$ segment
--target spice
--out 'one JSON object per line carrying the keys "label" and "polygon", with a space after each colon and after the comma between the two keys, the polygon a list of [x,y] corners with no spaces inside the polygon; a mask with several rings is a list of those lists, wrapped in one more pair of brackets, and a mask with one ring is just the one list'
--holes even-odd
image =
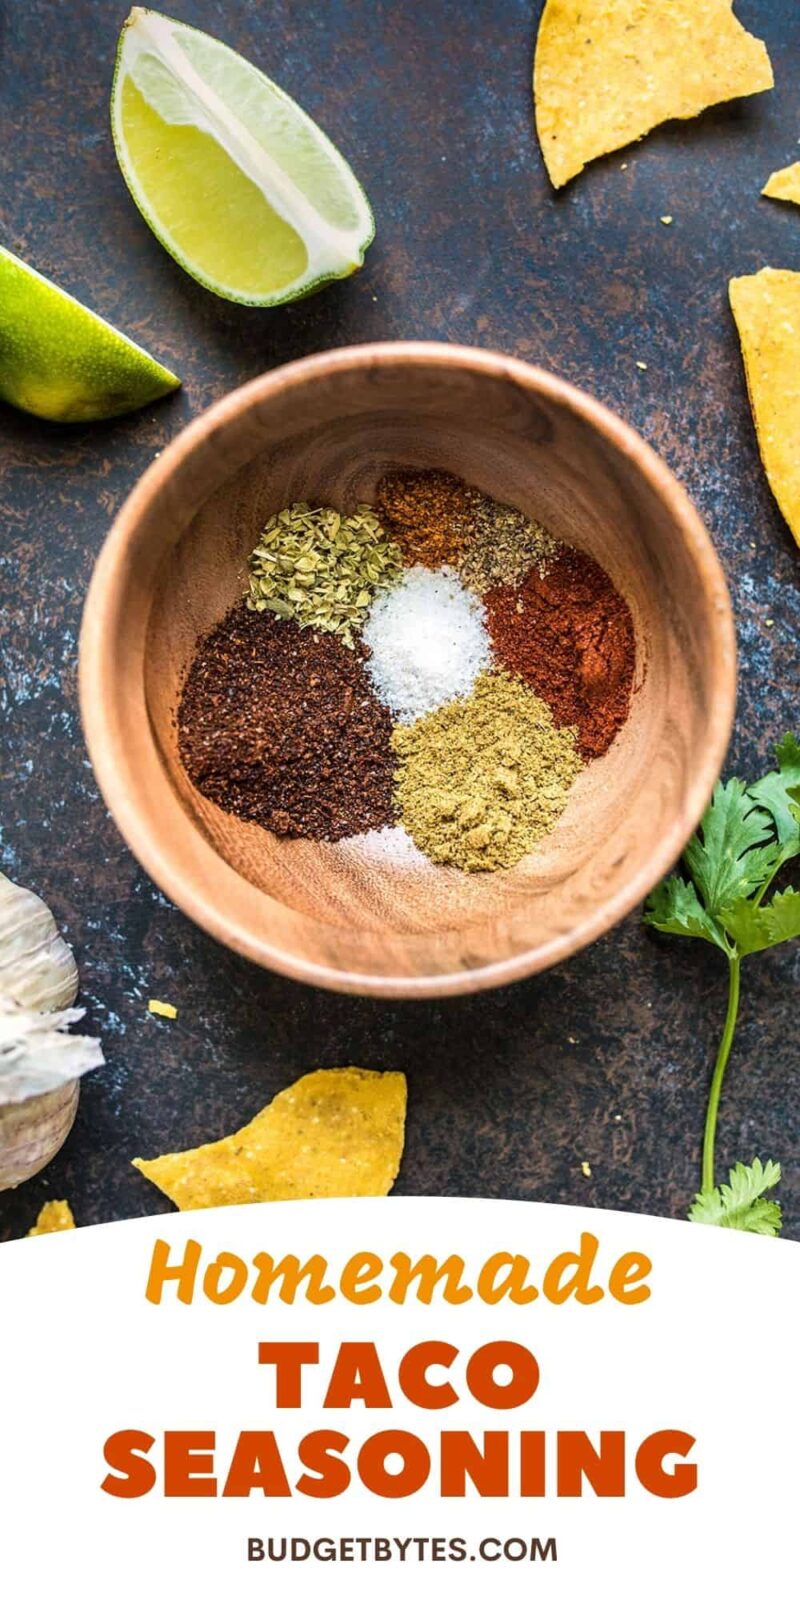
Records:
{"label": "spice", "polygon": [[394,822],[390,715],[375,695],[364,668],[365,651],[359,640],[351,651],[330,634],[315,633],[270,614],[257,615],[240,603],[203,639],[188,675],[178,711],[179,749],[185,768],[200,792],[230,814],[259,824],[282,836],[333,840]]}
{"label": "spice", "polygon": [[630,609],[601,567],[583,552],[567,547],[544,573],[533,569],[517,588],[498,587],[487,594],[485,603],[492,642],[499,664],[520,676],[550,707],[557,727],[576,726],[580,753],[586,760],[604,755],[628,715],[635,665],[635,636]]}
{"label": "spice", "polygon": [[384,475],[377,487],[377,507],[381,520],[397,541],[408,564],[420,563],[429,567],[455,564],[472,529],[468,489],[460,479],[446,472],[435,470],[404,470]]}
{"label": "spice", "polygon": [[496,584],[519,581],[533,565],[542,567],[558,549],[557,543],[538,522],[529,520],[520,510],[495,500],[451,474],[432,470],[417,471],[407,470],[385,476],[378,485],[378,504],[382,519],[393,532],[408,563],[418,562],[428,567],[453,566],[468,586],[481,595]]}
{"label": "spice", "polygon": [[366,832],[349,840],[340,841],[336,847],[339,856],[368,869],[378,865],[407,872],[430,867],[430,863],[403,827],[395,826]]}
{"label": "spice", "polygon": [[352,647],[354,632],[360,628],[378,585],[393,582],[403,567],[400,552],[386,536],[376,514],[368,505],[358,505],[354,514],[346,517],[330,507],[313,508],[301,501],[272,516],[250,558],[250,580],[247,602],[249,609],[295,620],[300,626],[337,634],[345,644]]}
{"label": "spice", "polygon": [[391,741],[400,761],[397,776],[397,796],[402,823],[417,844],[432,860],[472,871],[510,867],[528,853],[539,839],[552,830],[566,805],[570,787],[582,767],[572,729],[556,729],[549,708],[519,681],[506,673],[481,673],[468,697],[452,702],[411,725],[396,728]]}
{"label": "spice", "polygon": [[468,692],[478,674],[491,664],[492,654],[482,604],[462,586],[455,574],[446,568],[434,572],[421,565],[410,568],[397,586],[377,596],[364,627],[363,640],[370,652],[366,667],[379,698],[402,721],[411,721],[453,698]]}
{"label": "spice", "polygon": [[519,510],[491,499],[471,487],[468,491],[470,526],[470,536],[457,560],[457,569],[464,583],[481,595],[498,584],[516,584],[535,566],[542,574],[560,547],[539,522],[530,520]]}

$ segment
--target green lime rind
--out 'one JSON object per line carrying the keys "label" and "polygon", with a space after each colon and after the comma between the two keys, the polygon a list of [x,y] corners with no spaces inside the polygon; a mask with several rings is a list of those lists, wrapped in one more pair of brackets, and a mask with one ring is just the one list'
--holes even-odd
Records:
{"label": "green lime rind", "polygon": [[17,408],[52,422],[75,423],[108,419],[143,407],[180,387],[180,379],[127,336],[0,245],[0,398]]}
{"label": "green lime rind", "polygon": [[376,231],[375,218],[365,191],[339,150],[323,131],[284,90],[251,62],[244,62],[253,74],[263,81],[268,91],[312,129],[320,147],[336,162],[360,205],[364,222],[363,235],[353,242],[353,259],[340,268],[300,277],[293,285],[263,294],[244,293],[209,275],[176,245],[151,204],[130,160],[122,124],[121,105],[121,87],[126,74],[125,53],[128,34],[143,16],[153,17],[213,43],[220,52],[241,62],[246,60],[221,41],[187,23],[177,23],[152,9],[134,6],[122,27],[117,46],[110,105],[111,131],[119,166],[128,189],[141,215],[164,249],[188,275],[216,296],[232,302],[256,308],[277,307],[310,297],[329,283],[345,279],[362,268],[367,250],[374,240]]}

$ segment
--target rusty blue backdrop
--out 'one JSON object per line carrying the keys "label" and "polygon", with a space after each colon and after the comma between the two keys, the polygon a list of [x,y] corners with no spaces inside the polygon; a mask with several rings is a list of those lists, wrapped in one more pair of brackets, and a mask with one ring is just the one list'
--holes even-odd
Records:
{"label": "rusty blue backdrop", "polygon": [[[407,1070],[410,1126],[398,1192],[511,1196],[681,1214],[696,1184],[707,1077],[724,998],[725,974],[711,949],[656,941],[633,916],[593,948],[549,975],[479,998],[420,1005],[381,1003],[314,992],[255,969],[216,946],[164,900],[128,853],[99,800],[82,742],[76,706],[76,642],[85,587],[110,519],[144,467],[190,416],[240,382],[287,359],[351,341],[420,336],[479,343],[536,361],[594,392],[638,427],[681,477],[713,531],[733,590],[741,655],[740,699],[730,769],[755,775],[783,730],[797,723],[800,558],[760,471],[726,294],[727,278],[768,264],[800,268],[800,212],[758,198],[767,174],[799,156],[800,9],[794,0],[738,0],[737,13],[771,48],[776,91],[660,131],[631,151],[595,165],[555,200],[534,139],[529,81],[538,5],[522,0],[337,0],[299,5],[290,0],[169,0],[172,13],[219,35],[264,67],[317,118],[351,160],[373,201],[379,232],[361,275],[291,309],[260,313],[214,300],[164,254],[135,210],[116,166],[106,117],[115,46],[125,8],[99,0],[8,0],[0,6],[0,221],[5,242],[149,347],[185,378],[180,396],[116,424],[61,430],[0,410],[0,698],[2,730],[0,865],[47,897],[78,951],[89,1026],[102,1035],[109,1065],[85,1083],[78,1123],[63,1153],[42,1176],[0,1202],[0,1239],[26,1231],[45,1197],[68,1196],[80,1224],[164,1210],[164,1201],[129,1165],[130,1159],[220,1136],[246,1120],[278,1089],[309,1066],[351,1063]],[[743,1016],[721,1114],[719,1160],[772,1156],[783,1161],[787,1232],[799,1236],[796,994],[800,949],[788,947],[755,959],[745,973]],[[181,1014],[173,1025],[147,1015],[148,995],[174,1000]]]}

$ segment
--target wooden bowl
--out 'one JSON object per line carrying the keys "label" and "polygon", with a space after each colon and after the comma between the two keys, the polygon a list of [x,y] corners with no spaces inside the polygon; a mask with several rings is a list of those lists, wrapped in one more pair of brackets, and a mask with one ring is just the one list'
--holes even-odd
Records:
{"label": "wooden bowl", "polygon": [[[471,992],[537,972],[597,938],[640,901],[679,855],[706,804],[729,740],[735,697],[735,634],[724,577],[706,531],[681,486],[640,437],[601,405],[550,374],[493,353],[439,344],[392,343],[332,351],[285,366],[242,387],[193,422],[148,469],[117,517],[98,561],[86,605],[79,652],[81,704],[86,738],[99,785],[125,840],[160,888],[210,934],[257,963],[319,986],[372,995],[422,997]],[[298,498],[344,506],[371,498],[380,474],[396,465],[445,467],[539,519],[557,536],[592,553],[631,604],[639,658],[630,718],[608,753],[581,773],[559,826],[534,852],[508,872],[469,875],[448,868],[369,861],[360,847],[282,840],[228,816],[194,791],[179,762],[173,713],[197,642],[244,590],[247,557],[268,514]]]}

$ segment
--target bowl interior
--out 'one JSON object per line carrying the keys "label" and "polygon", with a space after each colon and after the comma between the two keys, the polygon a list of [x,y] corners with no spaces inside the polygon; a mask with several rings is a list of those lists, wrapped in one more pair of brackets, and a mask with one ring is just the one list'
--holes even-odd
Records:
{"label": "bowl interior", "polygon": [[[128,504],[113,577],[109,566],[102,628],[111,672],[117,770],[110,802],[130,842],[163,887],[213,932],[250,956],[313,981],[390,993],[472,988],[547,964],[611,923],[639,897],[678,851],[694,823],[721,761],[731,715],[733,660],[725,586],[702,527],[679,488],[635,435],[552,379],[518,381],[525,368],[486,357],[459,364],[453,352],[403,361],[357,351],[289,368],[234,395],[165,456]],[[178,758],[174,709],[199,637],[215,624],[245,588],[247,557],[268,515],[296,498],[329,502],[342,509],[372,498],[380,474],[394,466],[444,467],[542,521],[558,538],[587,550],[605,568],[631,607],[637,636],[637,666],[630,718],[608,753],[581,773],[559,826],[529,857],[507,872],[467,875],[451,869],[389,860],[357,841],[335,845],[281,840],[225,814],[193,789]],[[95,756],[91,713],[86,725]]]}

